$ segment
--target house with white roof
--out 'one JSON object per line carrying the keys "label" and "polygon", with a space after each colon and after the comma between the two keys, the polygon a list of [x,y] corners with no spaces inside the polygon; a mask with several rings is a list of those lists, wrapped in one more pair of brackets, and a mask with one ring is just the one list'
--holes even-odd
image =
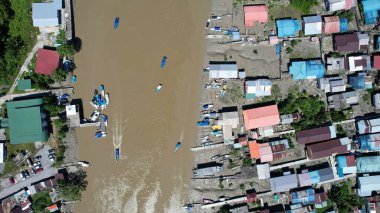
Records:
{"label": "house with white roof", "polygon": [[209,78],[212,79],[237,79],[238,77],[238,70],[236,62],[210,62],[209,69]]}
{"label": "house with white roof", "polygon": [[366,71],[371,69],[371,60],[370,56],[366,55],[361,55],[359,56],[352,56],[348,57],[349,71],[352,72],[362,71]]}
{"label": "house with white roof", "polygon": [[349,10],[354,6],[356,5],[356,0],[327,0],[325,1],[326,5],[326,9],[331,12],[335,11],[344,10]]}
{"label": "house with white roof", "polygon": [[346,85],[342,77],[330,77],[328,78],[322,78],[318,79],[318,84],[319,88],[327,93],[329,93],[342,92],[346,90]]}
{"label": "house with white roof", "polygon": [[306,16],[308,17],[303,17],[303,26],[305,35],[310,35],[321,34],[322,32],[322,17],[320,16]]}

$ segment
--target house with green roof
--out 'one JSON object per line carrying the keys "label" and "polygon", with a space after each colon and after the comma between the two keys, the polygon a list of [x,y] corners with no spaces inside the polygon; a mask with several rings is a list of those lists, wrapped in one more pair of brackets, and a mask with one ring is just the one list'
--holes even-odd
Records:
{"label": "house with green roof", "polygon": [[7,114],[8,118],[1,120],[1,128],[9,128],[9,139],[11,144],[21,144],[39,142],[47,142],[49,135],[48,128],[48,124],[46,120],[46,115],[43,108],[43,100],[40,98],[36,99],[14,101],[10,101],[6,103],[7,110]]}

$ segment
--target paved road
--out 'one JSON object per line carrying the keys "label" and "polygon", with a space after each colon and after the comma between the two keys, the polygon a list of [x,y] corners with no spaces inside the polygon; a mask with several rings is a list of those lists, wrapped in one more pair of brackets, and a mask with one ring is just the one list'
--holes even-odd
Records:
{"label": "paved road", "polygon": [[15,177],[18,181],[16,184],[12,185],[10,184],[8,179],[3,180],[1,184],[3,188],[3,189],[0,193],[0,199],[8,196],[18,191],[24,187],[30,186],[31,184],[50,177],[55,175],[58,171],[56,168],[51,167],[54,162],[50,161],[48,158],[48,150],[51,148],[45,144],[44,148],[40,149],[36,154],[35,156],[40,155],[42,156],[41,161],[40,159],[41,164],[44,169],[42,172],[35,174],[37,175],[31,176],[25,180],[19,180],[21,179]]}
{"label": "paved road", "polygon": [[[22,75],[25,71],[28,71],[28,66],[31,61],[38,50],[38,49],[43,47],[44,46],[44,42],[42,40],[38,40],[37,42],[28,56],[24,62],[13,84],[8,93],[8,94],[12,94],[14,91],[17,85],[18,81]],[[40,38],[40,36],[37,37]]]}

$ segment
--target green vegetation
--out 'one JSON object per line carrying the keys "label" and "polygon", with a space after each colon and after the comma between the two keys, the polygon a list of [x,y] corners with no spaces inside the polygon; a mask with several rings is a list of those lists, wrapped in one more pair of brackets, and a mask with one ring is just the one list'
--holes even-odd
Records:
{"label": "green vegetation", "polygon": [[349,10],[347,11],[343,11],[337,14],[340,18],[344,18],[347,19],[348,23],[349,22],[353,21],[355,17],[355,13],[353,11]]}
{"label": "green vegetation", "polygon": [[237,165],[234,160],[230,159],[229,160],[228,169],[231,169],[237,166]]}
{"label": "green vegetation", "polygon": [[57,105],[57,101],[55,96],[45,96],[47,97],[43,97],[44,105],[44,109],[49,112],[49,114],[51,117],[56,116],[60,113],[64,111],[65,110],[65,106]]}
{"label": "green vegetation", "polygon": [[62,69],[59,69],[55,70],[55,71],[52,76],[52,79],[56,82],[60,83],[64,81],[65,81],[67,74],[67,72]]}
{"label": "green vegetation", "polygon": [[329,117],[325,110],[325,103],[317,96],[312,96],[305,93],[301,93],[290,93],[288,97],[279,103],[279,106],[281,114],[300,113],[301,119],[297,122],[292,124],[293,128],[297,130],[305,129],[311,127],[318,126],[329,121]]}
{"label": "green vegetation", "polygon": [[345,137],[347,133],[346,132],[342,126],[343,125],[338,124],[337,126],[336,124],[337,136],[340,137]]}
{"label": "green vegetation", "polygon": [[255,54],[259,53],[258,52],[257,49],[254,49],[253,52]]}
{"label": "green vegetation", "polygon": [[224,186],[222,182],[220,180],[219,185],[219,187],[222,191],[224,188]]}
{"label": "green vegetation", "polygon": [[242,5],[244,4],[246,0],[233,0],[233,7],[243,6]]}
{"label": "green vegetation", "polygon": [[271,88],[272,94],[272,96],[275,100],[277,103],[280,99],[281,101],[281,91],[278,85],[276,84],[272,84],[272,90]]}
{"label": "green vegetation", "polygon": [[251,158],[247,157],[243,159],[243,167],[248,167],[252,165],[252,161]]}
{"label": "green vegetation", "polygon": [[34,44],[35,42],[38,29],[32,26],[31,7],[32,0],[16,0],[12,1],[8,0],[4,0],[0,2],[0,45],[1,49],[0,54],[0,84],[10,84],[13,80],[19,68],[25,59],[27,54]]}
{"label": "green vegetation", "polygon": [[[17,154],[23,151],[25,151],[27,150],[33,153],[35,153],[35,147],[33,143],[21,144],[13,144],[11,145],[8,140],[6,144],[7,150],[7,155],[5,159],[5,164],[2,176],[10,173],[11,174],[15,174],[19,169],[20,168],[16,166],[12,160]],[[9,132],[7,132],[7,135],[9,135]]]}
{"label": "green vegetation", "polygon": [[23,77],[26,79],[30,78],[32,82],[32,86],[34,89],[43,90],[49,89],[50,87],[49,85],[54,83],[54,81],[50,76],[38,74],[34,72],[29,72]]}
{"label": "green vegetation", "polygon": [[223,206],[219,209],[218,213],[228,213],[232,212],[229,210],[230,206],[228,204]]}
{"label": "green vegetation", "polygon": [[243,183],[239,185],[239,186],[243,193],[245,192],[245,185]]}
{"label": "green vegetation", "polygon": [[286,53],[290,54],[291,53],[293,52],[293,49],[289,47],[286,48]]}
{"label": "green vegetation", "polygon": [[66,148],[62,140],[65,138],[68,131],[68,127],[65,120],[61,119],[59,119],[54,121],[55,128],[58,147],[56,154],[56,161],[54,165],[56,167],[60,167],[62,164],[64,159],[64,155]]}
{"label": "green vegetation", "polygon": [[65,36],[65,32],[62,30],[60,30],[58,36],[57,34],[57,38],[56,43],[60,45],[58,47],[57,49],[58,53],[62,56],[72,56],[78,51],[76,51],[74,43],[71,41],[67,41]]}
{"label": "green vegetation", "polygon": [[339,210],[339,212],[346,213],[350,211],[351,211],[353,206],[363,206],[365,202],[363,198],[361,198],[356,194],[352,188],[353,186],[352,182],[350,180],[343,182],[342,182],[338,184],[332,186],[332,187],[329,193],[329,197],[336,205]]}
{"label": "green vegetation", "polygon": [[60,193],[60,197],[66,199],[64,200],[73,201],[80,200],[81,198],[81,192],[85,190],[87,186],[86,176],[87,178],[86,171],[80,170],[74,173],[69,173],[66,179],[64,180],[58,180],[59,191]]}
{"label": "green vegetation", "polygon": [[241,152],[240,149],[232,149],[230,153],[233,157],[238,158],[241,156]]}
{"label": "green vegetation", "polygon": [[52,201],[50,197],[48,192],[38,192],[32,196],[32,201],[33,199],[32,206],[33,210],[34,210],[37,212],[44,212],[46,207],[52,205]]}
{"label": "green vegetation", "polygon": [[290,41],[291,45],[291,47],[295,47],[298,43],[298,42],[299,41],[294,39]]}
{"label": "green vegetation", "polygon": [[240,85],[236,83],[231,83],[230,86],[229,84],[225,90],[225,92],[224,96],[219,96],[220,101],[224,102],[225,103],[233,103],[240,102],[244,97],[243,92],[242,94],[242,89]]}
{"label": "green vegetation", "polygon": [[291,0],[289,5],[298,10],[304,15],[310,14],[312,7],[318,5],[318,0]]}

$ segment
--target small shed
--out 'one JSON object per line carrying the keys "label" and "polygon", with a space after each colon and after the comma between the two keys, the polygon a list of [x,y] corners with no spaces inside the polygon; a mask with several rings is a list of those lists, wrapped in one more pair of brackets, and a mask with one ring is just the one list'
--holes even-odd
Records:
{"label": "small shed", "polygon": [[376,110],[380,109],[380,93],[377,93],[373,95],[373,101],[375,108],[376,109],[378,109]]}
{"label": "small shed", "polygon": [[258,97],[270,96],[271,94],[272,83],[270,80],[266,79],[258,79],[254,80],[246,80],[245,85],[245,95],[246,99],[254,99]]}
{"label": "small shed", "polygon": [[303,23],[304,31],[305,35],[310,35],[321,34],[322,32],[322,17],[320,16],[306,16],[308,17],[303,17]]}
{"label": "small shed", "polygon": [[257,173],[258,177],[258,179],[269,179],[270,177],[270,171],[269,164],[267,163],[263,164],[256,164]]}
{"label": "small shed", "polygon": [[21,79],[23,80],[18,80],[17,90],[20,91],[26,91],[32,89],[31,80],[32,79]]}
{"label": "small shed", "polygon": [[374,55],[373,58],[373,68],[379,70],[380,70],[380,55]]}

